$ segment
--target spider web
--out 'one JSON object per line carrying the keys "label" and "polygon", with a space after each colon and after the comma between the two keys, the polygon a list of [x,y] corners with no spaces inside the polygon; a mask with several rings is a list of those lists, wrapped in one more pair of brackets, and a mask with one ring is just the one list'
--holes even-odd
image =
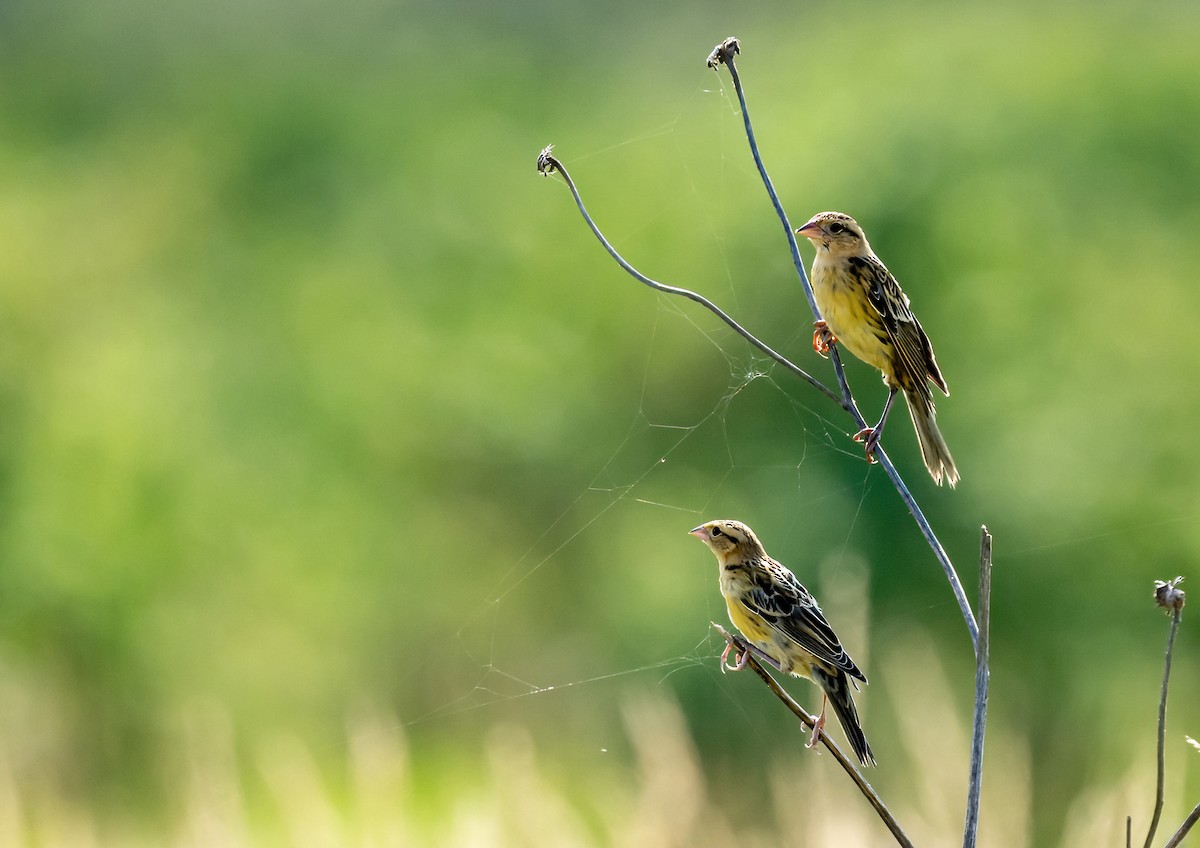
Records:
{"label": "spider web", "polygon": [[[765,692],[747,699],[745,681],[721,676],[719,658],[725,645],[708,624],[727,621],[712,555],[685,532],[708,519],[737,518],[759,529],[767,546],[811,588],[855,659],[873,675],[868,653],[865,560],[857,551],[872,528],[858,518],[884,475],[866,464],[843,411],[807,384],[759,354],[696,303],[646,289],[612,262],[601,267],[591,284],[626,288],[631,306],[622,318],[642,328],[636,376],[625,385],[626,425],[607,436],[601,457],[522,554],[493,564],[490,586],[437,648],[438,661],[455,667],[421,713],[405,716],[402,725],[489,725],[509,718],[535,725],[544,714],[560,727],[576,707],[598,701],[614,711],[632,688],[687,689],[722,700],[721,715],[740,719],[742,735],[768,751],[778,744],[778,721],[755,721],[755,716],[782,714]],[[733,93],[722,87],[698,90],[671,121],[609,147],[564,158],[607,238],[640,270],[663,282],[692,288],[710,298],[760,338],[832,387],[832,370],[811,352],[811,318],[775,218],[748,153]],[[675,179],[643,187],[637,202],[623,209],[609,197],[596,201],[596,186],[637,158],[652,158]],[[637,260],[666,228],[697,233],[695,255],[669,255],[654,269]],[[1059,533],[1050,552],[1032,538],[1007,540],[1008,564],[1103,538],[1088,533]],[[878,413],[884,394],[876,373],[850,360],[850,379],[867,419]],[[631,633],[621,650],[596,650],[597,631],[612,634],[614,620]],[[540,615],[537,599],[567,597],[576,602],[576,615]],[[908,466],[923,474],[906,421],[896,423]],[[653,550],[627,551],[609,540],[625,533],[655,540]],[[940,597],[920,609],[957,618],[956,604],[943,584]],[[588,726],[588,738],[601,753],[620,738]],[[631,585],[628,605],[610,588],[614,575]],[[787,685],[802,703],[817,708],[804,684]],[[745,247],[771,257],[760,265],[746,263]],[[735,213],[712,198],[745,198]],[[1146,533],[1146,526],[1117,529],[1103,536]],[[875,689],[859,705],[868,709],[887,691]]]}
{"label": "spider web", "polygon": [[[403,721],[404,727],[460,721],[486,725],[516,715],[535,722],[545,703],[619,702],[631,687],[681,687],[697,676],[758,743],[779,744],[773,729],[750,718],[758,705],[780,713],[766,693],[746,699],[744,686],[721,677],[719,658],[725,645],[708,624],[727,620],[710,552],[684,534],[695,525],[715,518],[738,518],[761,530],[766,543],[815,593],[854,657],[869,670],[860,598],[866,571],[855,552],[860,513],[882,477],[848,437],[851,422],[835,404],[755,351],[698,305],[642,288],[613,263],[593,283],[628,287],[644,330],[640,371],[627,397],[627,426],[607,439],[605,455],[521,555],[495,564],[492,586],[439,648],[463,671],[430,708]],[[699,91],[672,120],[611,146],[566,159],[590,208],[609,239],[635,266],[650,276],[702,292],[763,340],[831,386],[832,373],[809,348],[811,320],[771,209],[748,154],[735,99],[724,86]],[[615,531],[642,531],[651,524],[663,547],[641,552],[643,570],[662,570],[687,603],[663,603],[666,613],[643,601],[623,609],[613,595],[591,590],[599,572],[636,570],[621,553],[608,560],[595,554]],[[617,211],[594,200],[595,180],[584,180],[577,166],[599,161],[592,173],[619,173],[627,156],[666,161],[686,189],[644,186],[639,201],[652,209]],[[670,635],[629,621],[630,629],[649,634],[615,656],[585,648],[600,605],[610,618],[670,615]],[[704,260],[647,268],[636,258],[666,226],[707,236]],[[578,583],[579,621],[556,619],[531,625],[531,596],[560,597],[564,583]],[[869,421],[884,397],[877,377],[849,361],[852,384]],[[728,209],[712,198],[742,195],[758,212],[742,233],[730,232]],[[745,266],[737,245],[749,243],[776,258],[768,273]],[[1148,529],[1142,525],[1099,535],[1059,534],[1055,548]],[[710,136],[718,156],[708,162],[684,141],[697,134]],[[1047,550],[1027,542],[1009,546],[1009,560]],[[607,735],[588,731],[596,750],[607,753]],[[949,592],[936,606],[957,617]],[[916,452],[905,421],[906,450]],[[861,469],[856,478],[844,470],[850,463]],[[809,706],[812,692],[796,693]],[[834,584],[852,584],[839,596]],[[857,615],[838,614],[857,604]]]}
{"label": "spider web", "polygon": [[[701,667],[715,674],[724,644],[708,623],[726,620],[711,554],[685,534],[694,525],[716,518],[738,518],[754,525],[769,514],[799,535],[814,511],[840,515],[841,547],[830,554],[834,565],[849,544],[864,498],[877,480],[847,436],[848,417],[825,397],[754,350],[695,303],[647,290],[612,263],[597,284],[629,287],[643,307],[647,331],[641,372],[626,429],[613,440],[611,453],[520,558],[504,566],[494,588],[454,634],[468,683],[462,692],[405,723],[419,724],[554,692],[616,686],[627,677],[660,684],[679,671]],[[644,189],[640,202],[654,207],[620,232],[605,233],[628,257],[652,239],[665,218],[708,235],[707,277],[673,276],[683,285],[702,290],[757,333],[759,320],[775,314],[780,349],[832,384],[832,373],[810,351],[811,319],[775,219],[748,154],[733,93],[724,87],[699,89],[672,121],[620,143],[570,160],[572,164],[601,158],[604,170],[619,170],[626,155],[648,155],[669,162],[684,188]],[[645,568],[670,570],[689,598],[703,596],[670,645],[639,643],[646,661],[633,665],[610,664],[605,658],[568,672],[554,672],[532,654],[564,634],[552,629],[523,640],[531,596],[556,593],[565,580],[588,585],[597,569],[624,568],[597,560],[593,552],[614,526],[642,528],[648,523],[659,525],[671,551]],[[763,251],[772,251],[777,279],[761,282],[739,268],[727,247],[727,217],[708,198],[735,191],[758,208]],[[859,483],[831,485],[830,467],[843,462],[849,454],[864,468]],[[708,161],[684,142],[698,134],[713,135],[717,159]],[[681,567],[677,548],[689,552]]]}

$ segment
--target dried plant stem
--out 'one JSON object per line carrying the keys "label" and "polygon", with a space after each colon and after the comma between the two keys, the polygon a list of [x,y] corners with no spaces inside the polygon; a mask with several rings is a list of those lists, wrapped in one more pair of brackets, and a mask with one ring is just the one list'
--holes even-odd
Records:
{"label": "dried plant stem", "polygon": [[1172,607],[1172,617],[1165,655],[1160,701],[1158,713],[1157,742],[1157,767],[1156,798],[1154,810],[1143,848],[1150,848],[1160,819],[1164,801],[1165,759],[1165,730],[1168,690],[1174,644],[1181,617],[1182,601]]}
{"label": "dried plant stem", "polygon": [[[647,276],[631,265],[605,237],[586,208],[576,184],[561,161],[552,154],[552,146],[548,146],[538,155],[537,170],[544,175],[558,173],[567,185],[585,222],[605,249],[624,270],[640,282],[657,291],[686,298],[706,308],[757,349],[774,361],[803,379],[848,411],[860,430],[868,424],[855,404],[835,348],[831,348],[830,354],[842,394],[842,398],[820,381],[757,338],[710,300],[691,290],[658,282]],[[918,525],[919,529],[942,566],[965,620],[974,646],[978,640],[978,627],[953,565],[927,519],[883,448],[879,445],[874,455],[893,483]],[[811,292],[802,264],[798,262],[805,288]]]}
{"label": "dried plant stem", "polygon": [[978,609],[979,613],[979,636],[976,646],[977,665],[973,729],[965,826],[964,831],[964,848],[974,848],[977,840],[979,806],[981,791],[982,771],[989,685],[989,648],[990,602],[992,559],[992,537],[985,526],[981,526],[981,539]]}
{"label": "dried plant stem", "polygon": [[[991,537],[983,527],[980,580],[980,622],[975,616],[952,563],[920,507],[881,445],[874,454],[908,509],[943,570],[969,632],[977,659],[975,712],[964,846],[972,848],[976,842],[988,689],[988,608],[990,601]],[[829,351],[840,395],[765,344],[708,299],[688,289],[662,284],[644,275],[627,262],[609,242],[592,219],[571,176],[547,146],[538,157],[537,170],[544,175],[559,172],[568,187],[584,220],[609,254],[636,280],[660,292],[684,297],[703,306],[770,359],[799,376],[847,410],[860,430],[868,426],[853,397],[836,346]],[[816,320],[821,317],[799,250],[794,231],[762,161],[747,108],[744,90],[733,58],[741,50],[737,38],[728,38],[714,49],[707,62],[713,70],[723,65],[728,68],[738,97],[748,142],[761,178],[785,232],[791,254],[804,294]],[[784,692],[759,662],[767,657],[740,638],[713,624],[729,641],[749,652],[748,663],[780,699],[811,729],[814,720]],[[872,804],[902,846],[911,844],[856,768],[823,734],[822,740]]]}
{"label": "dried plant stem", "polygon": [[[707,65],[714,70],[723,63],[728,69],[738,98],[746,134],[753,159],[788,240],[794,264],[799,272],[804,293],[814,315],[820,318],[820,313],[800,255],[794,231],[765,167],[757,143],[746,102],[744,91],[733,57],[740,52],[740,42],[732,36],[719,44],[709,56]],[[844,391],[849,395],[848,388]]]}
{"label": "dried plant stem", "polygon": [[[912,848],[912,843],[882,800],[858,769],[843,753],[827,734],[822,732],[819,736],[821,742],[844,770],[871,805],[894,837],[899,845]],[[759,657],[764,655],[739,635],[732,633],[713,621],[712,626],[732,645],[740,652],[750,652],[746,663],[764,682],[772,692],[801,722],[809,731],[815,727],[816,719],[794,700],[759,662]]]}
{"label": "dried plant stem", "polygon": [[1192,828],[1200,818],[1200,803],[1191,812],[1176,832],[1165,845],[1164,848],[1175,848],[1182,844],[1183,840]]}
{"label": "dried plant stem", "polygon": [[834,401],[840,402],[839,396],[814,377],[771,348],[752,334],[716,305],[701,295],[685,288],[663,284],[648,277],[629,264],[605,237],[588,212],[573,179],[560,161],[552,155],[552,146],[548,146],[538,155],[537,170],[545,176],[555,172],[560,174],[571,192],[578,208],[588,226],[607,251],[626,272],[645,285],[660,292],[681,296],[699,304],[709,310],[752,345],[774,361],[802,378]]}
{"label": "dried plant stem", "polygon": [[[821,316],[799,250],[794,231],[780,201],[763,163],[753,130],[740,77],[734,58],[740,51],[740,43],[733,37],[726,39],[713,50],[708,59],[708,66],[715,69],[722,64],[728,68],[738,97],[750,149],[765,187],[784,229],[794,264],[807,300],[815,318],[820,320]],[[978,651],[978,626],[953,564],[918,504],[881,446],[876,449],[875,455],[918,525],[920,530],[943,569],[959,607],[972,640],[973,646]],[[830,355],[842,395],[841,405],[852,416],[860,430],[869,426],[854,402],[836,347],[830,349]]]}

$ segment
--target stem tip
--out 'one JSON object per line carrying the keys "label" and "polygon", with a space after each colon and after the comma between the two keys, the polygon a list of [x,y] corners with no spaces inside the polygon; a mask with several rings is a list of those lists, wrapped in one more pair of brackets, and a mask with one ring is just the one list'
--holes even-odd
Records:
{"label": "stem tip", "polygon": [[740,53],[740,42],[736,37],[730,36],[717,45],[709,55],[707,59],[707,66],[711,69],[716,70],[720,64],[728,64],[734,55]]}
{"label": "stem tip", "polygon": [[1182,576],[1169,581],[1156,580],[1154,596],[1157,604],[1169,612],[1177,612],[1181,610],[1185,601],[1185,592],[1176,587],[1183,580]]}
{"label": "stem tip", "polygon": [[561,167],[558,161],[552,154],[553,144],[547,146],[538,154],[537,165],[537,171],[544,176],[548,176]]}

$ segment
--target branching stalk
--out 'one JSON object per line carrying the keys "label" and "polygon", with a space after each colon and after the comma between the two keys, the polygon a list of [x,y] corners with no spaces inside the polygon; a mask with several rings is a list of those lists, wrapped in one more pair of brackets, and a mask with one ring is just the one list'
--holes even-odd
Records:
{"label": "branching stalk", "polygon": [[[650,278],[631,265],[609,242],[587,210],[576,184],[563,164],[552,152],[552,146],[548,146],[538,155],[537,170],[544,175],[558,173],[567,185],[585,222],[602,245],[623,270],[645,285],[659,292],[684,297],[706,308],[753,346],[772,360],[803,379],[848,411],[860,429],[868,426],[852,397],[836,348],[831,348],[830,354],[842,394],[842,398],[820,381],[760,340],[707,298],[686,288],[664,284]],[[957,601],[976,649],[978,640],[978,626],[953,565],[924,514],[881,445],[875,450],[875,457],[894,485],[942,567]],[[804,285],[808,288],[807,277],[803,276]],[[800,274],[804,273],[800,262]]]}
{"label": "branching stalk", "polygon": [[[991,535],[982,527],[980,576],[979,619],[978,623],[950,558],[885,450],[879,445],[874,454],[913,517],[942,568],[958,604],[976,654],[977,665],[974,722],[964,842],[964,848],[976,845],[989,679],[988,664],[988,643],[991,567]],[[559,172],[568,187],[583,218],[603,247],[626,272],[648,287],[664,293],[685,297],[709,310],[760,352],[809,383],[847,411],[860,430],[868,426],[852,394],[836,347],[830,348],[830,358],[840,393],[833,390],[750,333],[715,304],[692,290],[656,282],[630,265],[607,240],[586,209],[576,185],[562,163],[552,155],[552,147],[545,148],[538,157],[537,168],[544,175]],[[821,318],[792,227],[763,162],[750,119],[744,91],[733,57],[741,51],[737,38],[728,38],[716,47],[708,59],[709,67],[716,69],[723,65],[728,68],[738,97],[749,146],[761,178],[785,232],[793,262],[811,311],[817,320]],[[741,638],[713,624],[731,644],[748,653],[747,662],[775,694],[811,730],[815,720],[793,701],[759,662],[771,659]],[[820,738],[873,806],[901,845],[912,845],[885,806],[854,766],[823,733]]]}
{"label": "branching stalk", "polygon": [[577,206],[586,223],[606,250],[626,272],[645,285],[660,292],[681,296],[699,304],[713,313],[754,347],[774,361],[807,381],[811,385],[836,402],[840,402],[839,396],[814,377],[771,348],[752,334],[716,305],[701,295],[685,288],[663,284],[648,277],[629,264],[605,237],[586,209],[579,192],[569,173],[560,161],[552,155],[552,145],[547,147],[539,154],[537,165],[538,172],[547,176],[556,172],[560,174],[574,197]]}
{"label": "branching stalk", "polygon": [[[785,231],[793,261],[803,289],[815,319],[820,320],[821,315],[799,252],[795,234],[762,161],[750,119],[743,88],[733,57],[741,51],[738,39],[730,37],[717,46],[707,59],[709,67],[715,69],[722,63],[728,68],[739,100],[750,149],[768,194]],[[959,607],[972,640],[973,646],[978,654],[978,626],[952,562],[908,488],[881,446],[876,449],[875,455],[918,525],[920,530],[943,569]],[[860,430],[869,426],[855,403],[835,346],[830,348],[830,355],[841,391],[843,408],[852,415]]]}
{"label": "branching stalk", "polygon": [[[793,229],[762,160],[747,107],[744,91],[733,57],[740,52],[740,44],[737,38],[729,37],[717,46],[708,58],[707,65],[715,71],[722,63],[728,68],[739,102],[746,134],[753,159],[788,240],[793,262],[799,273],[803,290],[814,315],[819,318],[820,314],[811,285],[807,277]],[[848,389],[844,388],[848,398]]]}

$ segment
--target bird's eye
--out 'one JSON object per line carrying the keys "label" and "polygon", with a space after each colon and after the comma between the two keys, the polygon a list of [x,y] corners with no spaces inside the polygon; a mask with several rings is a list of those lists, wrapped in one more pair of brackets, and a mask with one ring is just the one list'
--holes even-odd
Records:
{"label": "bird's eye", "polygon": [[711,536],[714,538],[724,535],[719,527],[713,527],[711,531]]}
{"label": "bird's eye", "polygon": [[839,234],[845,231],[845,227],[843,224],[835,222],[829,226],[829,232],[832,234]]}

